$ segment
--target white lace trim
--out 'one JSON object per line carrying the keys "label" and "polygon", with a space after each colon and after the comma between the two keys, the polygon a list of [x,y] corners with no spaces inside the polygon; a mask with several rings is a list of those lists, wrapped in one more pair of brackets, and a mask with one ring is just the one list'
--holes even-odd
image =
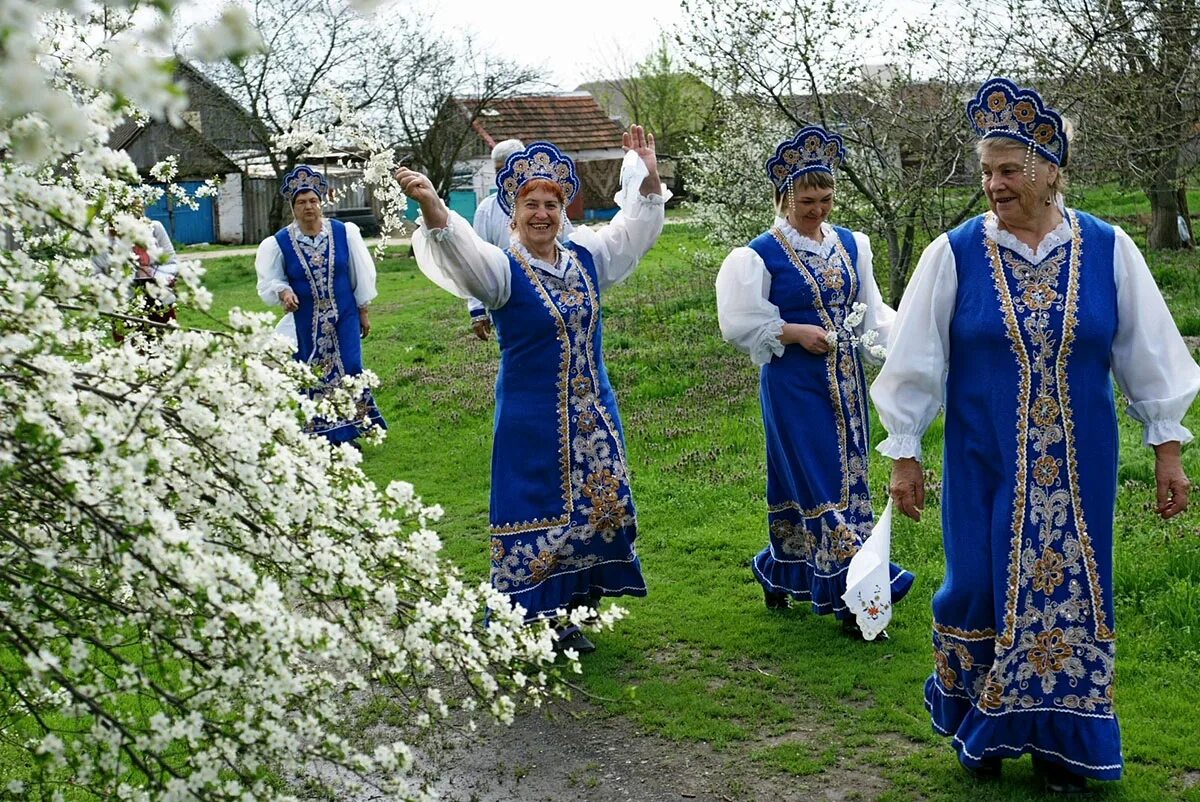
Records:
{"label": "white lace trim", "polygon": [[822,241],[818,242],[804,235],[796,229],[783,217],[776,217],[774,223],[784,234],[790,245],[795,249],[817,254],[823,257],[828,257],[835,247],[837,238],[831,225],[827,222],[821,224]]}
{"label": "white lace trim", "polygon": [[1043,238],[1035,251],[1009,231],[999,227],[999,221],[995,213],[989,212],[985,215],[985,236],[995,242],[1000,246],[1013,251],[1031,264],[1036,265],[1045,259],[1051,252],[1072,239],[1072,233],[1070,223],[1060,197],[1058,204],[1062,217],[1060,224]]}
{"label": "white lace trim", "polygon": [[561,243],[556,242],[557,256],[557,264],[553,265],[532,255],[530,251],[518,240],[513,239],[510,243],[511,249],[522,256],[529,264],[553,275],[560,279],[564,277],[569,266],[566,252]]}

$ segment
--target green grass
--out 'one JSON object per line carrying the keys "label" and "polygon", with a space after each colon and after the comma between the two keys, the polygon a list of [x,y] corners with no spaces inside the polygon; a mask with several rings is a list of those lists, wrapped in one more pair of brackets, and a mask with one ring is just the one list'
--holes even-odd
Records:
{"label": "green grass", "polygon": [[[765,610],[747,563],[765,543],[764,446],[754,366],[719,339],[713,289],[716,261],[691,258],[706,249],[696,230],[672,225],[630,280],[605,297],[606,360],[621,404],[640,522],[639,548],[649,587],[648,598],[623,601],[631,616],[614,631],[596,636],[600,651],[585,660],[584,685],[607,709],[669,739],[705,742],[764,771],[799,777],[855,767],[886,780],[886,800],[1037,799],[1027,760],[1006,771],[1010,779],[994,787],[973,787],[958,768],[946,742],[932,734],[922,700],[921,685],[931,669],[930,600],[944,573],[937,509],[918,524],[901,519],[893,536],[893,558],[918,574],[918,584],[897,611],[888,643],[865,645],[837,636],[835,622],[798,610],[775,614]],[[448,512],[440,527],[448,555],[473,576],[485,577],[493,386],[498,348],[471,337],[463,304],[425,281],[410,259],[384,259],[365,361],[382,379],[379,400],[391,426],[387,443],[366,453],[366,469],[381,485],[396,477],[412,481],[427,501],[441,503]],[[1200,800],[1200,744],[1194,723],[1200,671],[1200,545],[1194,513],[1163,524],[1147,508],[1153,494],[1152,453],[1140,445],[1140,428],[1122,415],[1123,460],[1116,527],[1116,596],[1119,630],[1117,698],[1129,771],[1124,782],[1103,786],[1102,800]],[[1194,254],[1155,255],[1150,263],[1182,328],[1200,334],[1200,290]],[[250,256],[208,261],[208,281],[221,311],[236,303],[257,309]],[[941,425],[936,422],[926,441],[930,470],[939,471]],[[869,474],[878,508],[889,466],[876,458]],[[1187,449],[1184,464],[1192,477],[1200,476],[1200,449]],[[1185,423],[1200,431],[1200,408]],[[873,420],[874,441],[884,435]]]}

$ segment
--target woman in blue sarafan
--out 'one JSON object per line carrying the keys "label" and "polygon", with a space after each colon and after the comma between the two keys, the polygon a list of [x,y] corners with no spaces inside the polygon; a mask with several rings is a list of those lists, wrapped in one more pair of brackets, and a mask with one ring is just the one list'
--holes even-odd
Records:
{"label": "woman in blue sarafan", "polygon": [[951,737],[962,766],[976,776],[998,776],[1002,759],[1030,754],[1049,791],[1083,793],[1087,779],[1116,780],[1124,770],[1120,734],[1113,706],[1115,635],[1113,603],[1113,531],[1119,443],[1112,378],[1130,400],[1128,414],[1145,425],[1145,443],[1156,448],[1157,512],[1166,519],[1187,508],[1188,484],[1180,463],[1180,445],[1192,438],[1181,421],[1200,386],[1200,376],[1141,254],[1124,231],[1062,203],[1070,137],[1063,120],[1035,91],[998,78],[987,81],[967,106],[968,118],[978,136],[983,188],[991,210],[938,237],[924,252],[898,312],[888,359],[871,392],[888,437],[877,448],[895,461],[890,490],[900,512],[919,520],[923,497],[920,437],[945,403],[942,524],[948,574],[933,600],[935,667],[924,691],[935,731]]}
{"label": "woman in blue sarafan", "polygon": [[[295,359],[311,364],[321,378],[321,385],[312,394],[317,397],[346,378],[363,372],[362,341],[370,332],[368,305],[377,294],[375,265],[356,225],[324,219],[322,207],[329,186],[323,174],[306,165],[299,165],[285,177],[280,192],[291,205],[294,221],[261,243],[256,254],[257,291],[265,303],[283,306],[287,313],[278,330],[297,344]],[[333,443],[351,442],[374,426],[387,427],[369,389],[364,389],[353,418],[345,420],[314,419],[307,428],[311,433],[321,435]]]}
{"label": "woman in blue sarafan", "polygon": [[[848,634],[861,634],[844,600],[848,563],[871,533],[874,522],[867,481],[869,435],[866,390],[860,351],[877,360],[884,352],[894,313],[883,301],[874,278],[870,242],[866,235],[827,223],[834,202],[835,170],[846,156],[841,137],[811,125],[780,144],[765,166],[774,188],[778,215],[772,228],[725,258],[716,282],[719,321],[723,337],[761,366],[760,397],[766,437],[769,544],[753,561],[753,572],[763,587],[767,608],[787,608],[790,599],[810,600],[814,613],[834,615]],[[912,585],[913,575],[894,565],[890,569],[892,603],[901,600]]]}
{"label": "woman in blue sarafan", "polygon": [[[483,241],[466,220],[449,211],[425,176],[402,168],[396,175],[404,191],[421,205],[422,219],[412,243],[420,269],[439,286],[460,297],[474,296],[486,305],[497,331],[502,353],[496,391],[490,501],[492,584],[525,610],[526,620],[558,617],[558,610],[595,605],[602,596],[645,595],[646,589],[634,544],[637,528],[620,418],[602,354],[601,293],[630,274],[661,233],[668,194],[659,181],[653,138],[636,125],[623,135],[626,154],[621,170],[620,213],[602,229],[576,228],[564,244],[557,240],[567,206],[580,187],[572,160],[547,142],[534,143],[510,156],[497,177],[497,202],[510,217],[513,234],[507,250]],[[595,648],[577,627],[558,621],[558,646],[584,652]]]}

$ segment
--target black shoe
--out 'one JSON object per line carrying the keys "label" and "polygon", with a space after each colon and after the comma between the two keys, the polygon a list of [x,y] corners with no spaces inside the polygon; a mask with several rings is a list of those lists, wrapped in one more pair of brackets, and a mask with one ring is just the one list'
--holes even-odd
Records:
{"label": "black shoe", "polygon": [[769,609],[777,609],[784,610],[789,609],[790,605],[788,595],[783,592],[772,592],[764,588],[765,605]]}
{"label": "black shoe", "polygon": [[568,634],[556,637],[554,646],[555,650],[561,652],[567,649],[573,649],[580,654],[586,654],[596,651],[596,647],[578,628],[574,628],[574,630]]}
{"label": "black shoe", "polygon": [[975,780],[983,781],[996,779],[1000,777],[1002,773],[1002,762],[1000,758],[994,757],[988,757],[982,758],[978,766],[970,766],[963,762],[960,756],[960,764],[965,771]]}
{"label": "black shoe", "polygon": [[[858,638],[866,642],[871,642],[866,639],[858,625],[854,617],[841,619],[841,630],[843,634]],[[887,641],[891,638],[884,629],[878,633],[872,641]]]}
{"label": "black shoe", "polygon": [[1086,778],[1071,771],[1062,765],[1034,755],[1032,756],[1034,772],[1043,778],[1044,788],[1049,793],[1065,795],[1083,795],[1091,793]]}

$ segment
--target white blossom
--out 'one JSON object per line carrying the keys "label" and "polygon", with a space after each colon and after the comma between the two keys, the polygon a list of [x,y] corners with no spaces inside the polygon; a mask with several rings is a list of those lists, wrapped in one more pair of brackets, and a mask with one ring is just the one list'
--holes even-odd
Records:
{"label": "white blossom", "polygon": [[[14,658],[0,663],[7,719],[32,758],[12,761],[5,792],[23,798],[62,799],[64,785],[88,799],[270,801],[295,798],[283,778],[300,778],[318,761],[349,787],[368,784],[375,799],[427,799],[409,743],[366,743],[343,727],[363,693],[381,693],[433,728],[454,708],[511,722],[521,703],[541,704],[563,693],[562,678],[581,669],[576,654],[556,655],[548,625],[524,626],[524,613],[486,583],[467,582],[440,554],[441,540],[431,527],[443,514],[400,480],[381,490],[362,472],[360,453],[305,434],[304,423],[315,414],[351,408],[359,390],[379,384],[369,372],[316,402],[304,395],[313,378],[261,312],[233,310],[218,331],[140,329],[132,288],[131,247],[151,243],[133,203],[151,199],[128,156],[106,148],[109,131],[126,120],[178,120],[187,98],[164,60],[140,44],[162,42],[174,0],[153,3],[161,19],[103,41],[78,29],[81,3],[10,0],[0,5],[0,149],[0,230],[12,244],[0,253],[0,560],[18,581],[0,583],[0,627]],[[212,299],[198,262],[182,261],[173,291],[180,304],[207,310]],[[373,179],[389,178],[389,154],[368,159]],[[154,179],[170,183],[178,166],[169,162],[155,168]],[[599,615],[602,628],[623,614],[612,607]],[[225,20],[232,50],[247,45]],[[128,326],[122,343],[111,337],[116,324]],[[168,186],[175,203],[195,201]]]}

